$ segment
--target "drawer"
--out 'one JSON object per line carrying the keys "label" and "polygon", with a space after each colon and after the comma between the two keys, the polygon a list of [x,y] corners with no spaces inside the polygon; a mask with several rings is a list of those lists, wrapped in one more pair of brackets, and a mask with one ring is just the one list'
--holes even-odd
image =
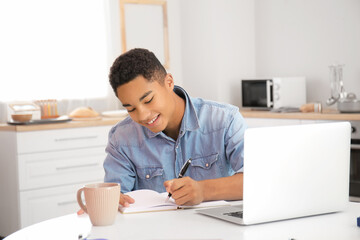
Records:
{"label": "drawer", "polygon": [[104,147],[97,147],[95,148],[60,151],[26,154],[19,155],[18,159],[19,165],[19,186],[20,190],[24,190],[35,189],[54,186],[59,186],[69,184],[99,180],[103,181],[104,176],[103,163],[106,155]]}
{"label": "drawer", "polygon": [[40,152],[44,152],[56,150],[74,149],[79,148],[99,146],[106,146],[108,139],[108,134],[112,126],[100,126],[98,127],[75,128],[69,129],[63,129],[49,130],[26,132],[18,132],[17,137],[17,142],[18,154]]}
{"label": "drawer", "polygon": [[81,184],[76,184],[69,186],[53,188],[30,191],[20,192],[20,204],[21,228],[46,220],[56,217],[62,216],[67,214],[76,213],[80,208],[76,200],[76,194],[78,189],[82,187],[85,183]]}

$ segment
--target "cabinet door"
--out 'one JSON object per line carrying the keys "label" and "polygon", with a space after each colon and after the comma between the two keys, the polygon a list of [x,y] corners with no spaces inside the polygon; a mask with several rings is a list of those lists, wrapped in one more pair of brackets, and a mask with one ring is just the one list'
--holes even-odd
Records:
{"label": "cabinet door", "polygon": [[62,216],[67,214],[76,213],[80,208],[76,200],[76,196],[77,190],[85,184],[75,184],[69,186],[61,187],[57,187],[45,189],[29,191],[20,192],[21,223],[21,228],[52,218]]}
{"label": "cabinet door", "polygon": [[20,191],[55,186],[60,186],[68,184],[91,181],[98,179],[102,181],[104,177],[103,162],[105,158],[105,146],[101,147],[63,151],[57,151],[38,153],[24,154],[18,155],[19,167],[19,185]]}
{"label": "cabinet door", "polygon": [[301,124],[301,120],[297,119],[279,119],[261,118],[245,118],[245,120],[249,128],[262,127],[278,126],[289,125],[297,125]]}
{"label": "cabinet door", "polygon": [[19,132],[17,135],[17,146],[19,154],[30,153],[64,150],[105,146],[108,140],[108,134],[112,126],[101,126],[99,127],[92,127],[80,128],[64,129],[48,130],[25,132]]}

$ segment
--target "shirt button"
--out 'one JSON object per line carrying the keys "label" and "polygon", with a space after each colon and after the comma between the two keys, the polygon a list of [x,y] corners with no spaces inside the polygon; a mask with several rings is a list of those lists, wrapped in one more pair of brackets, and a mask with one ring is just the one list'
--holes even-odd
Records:
{"label": "shirt button", "polygon": [[207,163],[204,165],[207,167],[210,165]]}
{"label": "shirt button", "polygon": [[149,179],[150,177],[150,175],[146,175],[146,179]]}

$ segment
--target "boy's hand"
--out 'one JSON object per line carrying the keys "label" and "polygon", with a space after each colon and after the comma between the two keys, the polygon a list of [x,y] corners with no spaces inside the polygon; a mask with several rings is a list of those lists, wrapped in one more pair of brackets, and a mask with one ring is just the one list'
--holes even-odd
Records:
{"label": "boy's hand", "polygon": [[196,181],[189,177],[186,177],[182,178],[174,179],[164,182],[164,185],[166,189],[166,191],[172,194],[172,197],[177,205],[189,205],[187,206],[195,205],[201,203],[204,199],[202,186],[200,182]]}
{"label": "boy's hand", "polygon": [[119,204],[125,207],[127,207],[131,204],[135,202],[135,200],[129,196],[124,194],[120,193],[120,199]]}

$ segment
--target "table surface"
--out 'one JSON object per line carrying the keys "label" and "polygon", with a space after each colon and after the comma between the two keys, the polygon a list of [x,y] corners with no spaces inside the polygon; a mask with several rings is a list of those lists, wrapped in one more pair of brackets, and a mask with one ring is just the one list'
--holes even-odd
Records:
{"label": "table surface", "polygon": [[268,223],[248,226],[242,226],[209,217],[196,213],[194,209],[176,210],[159,212],[128,214],[118,214],[114,225],[101,227],[92,226],[87,215],[78,216],[74,214],[67,215],[42,222],[28,227],[18,231],[7,237],[6,240],[29,240],[78,239],[79,234],[85,235],[89,233],[88,239],[106,239],[111,240],[120,239],[124,240],[128,239],[177,240],[221,240],[244,239],[248,240],[259,239],[267,239],[285,240],[294,239],[298,240],[311,239],[333,239],[360,240],[360,228],[357,227],[356,220],[360,215],[360,203],[349,202],[345,211],[315,216]]}

